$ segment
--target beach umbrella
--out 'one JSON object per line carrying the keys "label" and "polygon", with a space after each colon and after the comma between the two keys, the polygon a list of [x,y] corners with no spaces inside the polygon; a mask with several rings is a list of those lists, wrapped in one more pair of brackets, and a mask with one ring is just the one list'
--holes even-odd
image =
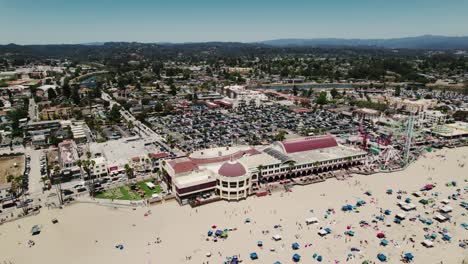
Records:
{"label": "beach umbrella", "polygon": [[442,238],[442,239],[447,241],[451,241],[451,236],[447,235],[449,234],[444,234]]}
{"label": "beach umbrella", "polygon": [[331,233],[332,230],[329,228],[325,228],[325,230],[327,233]]}
{"label": "beach umbrella", "polygon": [[380,244],[383,246],[387,246],[389,242],[385,239],[382,239]]}
{"label": "beach umbrella", "polygon": [[262,247],[263,246],[263,242],[262,241],[258,241],[257,244],[257,246]]}
{"label": "beach umbrella", "polygon": [[323,258],[321,257],[323,256],[318,256],[317,259],[317,261],[321,262]]}
{"label": "beach umbrella", "polygon": [[388,209],[384,211],[385,215],[390,215],[391,214],[391,210]]}
{"label": "beach umbrella", "polygon": [[312,257],[315,259],[317,257],[317,253],[314,253]]}
{"label": "beach umbrella", "polygon": [[411,203],[411,199],[410,198],[406,198],[405,201],[407,203]]}
{"label": "beach umbrella", "polygon": [[211,230],[209,230],[207,234],[208,236],[212,236],[213,235],[213,231]]}
{"label": "beach umbrella", "polygon": [[253,260],[258,259],[258,256],[256,252],[252,252],[254,253],[250,253],[250,258]]}
{"label": "beach umbrella", "polygon": [[381,232],[377,234],[377,238],[385,238],[385,234]]}
{"label": "beach umbrella", "polygon": [[292,258],[294,262],[299,262],[301,257],[299,254],[294,254]]}
{"label": "beach umbrella", "polygon": [[218,227],[216,225],[211,225],[213,226],[210,228],[215,229]]}
{"label": "beach umbrella", "polygon": [[246,218],[245,221],[245,223],[250,223],[251,222],[250,218]]}
{"label": "beach umbrella", "polygon": [[381,253],[380,252],[377,256],[377,257],[380,261],[385,262],[387,259],[386,255],[385,255]]}
{"label": "beach umbrella", "polygon": [[296,242],[292,244],[292,248],[295,250],[299,249],[299,244]]}
{"label": "beach umbrella", "polygon": [[280,261],[276,261],[276,262],[273,263],[275,264],[281,264],[281,262]]}
{"label": "beach umbrella", "polygon": [[392,194],[393,192],[393,190],[391,189],[387,189],[386,193],[388,194]]}
{"label": "beach umbrella", "polygon": [[361,263],[363,264],[369,264],[371,263],[367,260],[366,260]]}
{"label": "beach umbrella", "polygon": [[404,259],[406,259],[408,261],[412,261],[414,257],[412,253],[405,253],[404,255]]}

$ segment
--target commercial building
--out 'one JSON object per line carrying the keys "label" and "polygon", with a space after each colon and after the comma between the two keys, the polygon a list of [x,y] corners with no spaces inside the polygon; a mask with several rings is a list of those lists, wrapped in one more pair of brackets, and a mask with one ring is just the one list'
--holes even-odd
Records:
{"label": "commercial building", "polygon": [[196,152],[189,156],[168,161],[162,165],[162,177],[175,195],[178,201],[182,204],[200,200],[208,195],[221,199],[238,201],[258,192],[262,185],[279,181],[322,180],[322,173],[350,167],[361,163],[366,155],[364,151],[347,146],[339,145],[332,135],[322,136],[303,138],[274,143],[268,146],[259,148],[248,146],[243,146],[209,149]]}
{"label": "commercial building", "polygon": [[441,125],[445,124],[447,115],[439,111],[434,111],[427,110],[419,112],[418,119],[418,123],[421,127],[421,125],[426,125],[431,127],[435,125]]}
{"label": "commercial building", "polygon": [[62,170],[62,175],[66,178],[81,178],[81,169],[77,166],[77,162],[79,158],[75,141],[71,140],[64,140],[63,142],[59,143],[58,147],[59,153],[59,163]]}

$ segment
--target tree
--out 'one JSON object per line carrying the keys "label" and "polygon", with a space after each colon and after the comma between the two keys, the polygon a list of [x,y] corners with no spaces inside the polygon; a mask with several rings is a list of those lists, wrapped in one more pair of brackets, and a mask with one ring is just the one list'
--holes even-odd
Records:
{"label": "tree", "polygon": [[258,176],[258,183],[263,183],[263,177],[262,173],[264,168],[265,167],[261,164],[257,166]]}
{"label": "tree", "polygon": [[330,92],[330,93],[334,100],[338,95],[338,92],[336,88],[332,88]]}
{"label": "tree", "polygon": [[49,88],[47,91],[48,98],[49,100],[53,100],[58,97],[57,96],[57,95],[54,89],[53,88]]}
{"label": "tree", "polygon": [[275,135],[275,139],[278,141],[282,141],[285,140],[285,136],[287,133],[286,131],[282,130],[281,130]]}
{"label": "tree", "polygon": [[108,118],[111,122],[115,122],[116,123],[120,121],[121,117],[120,111],[120,107],[116,104],[114,104],[109,112]]}
{"label": "tree", "polygon": [[87,155],[88,159],[84,160],[78,160],[77,162],[77,166],[78,166],[86,172],[87,176],[85,179],[89,189],[90,195],[90,196],[94,196],[95,194],[95,183],[94,181],[96,177],[91,175],[92,169],[93,169],[95,165],[95,161],[89,159],[91,155],[87,153]]}
{"label": "tree", "polygon": [[401,87],[400,86],[396,86],[395,89],[394,96],[398,96],[397,97],[401,95]]}
{"label": "tree", "polygon": [[326,92],[322,91],[319,95],[316,100],[316,103],[320,105],[324,105],[327,104],[328,100],[327,102],[327,96]]}
{"label": "tree", "polygon": [[176,89],[175,85],[171,84],[170,87],[170,94],[174,96],[177,94],[177,87]]}
{"label": "tree", "polygon": [[125,164],[124,168],[128,178],[133,178],[134,176],[134,170],[129,164]]}

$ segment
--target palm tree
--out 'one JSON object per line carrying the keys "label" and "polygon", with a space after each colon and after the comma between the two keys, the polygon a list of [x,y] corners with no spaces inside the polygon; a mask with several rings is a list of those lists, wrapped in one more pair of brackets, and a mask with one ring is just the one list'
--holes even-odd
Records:
{"label": "palm tree", "polygon": [[258,174],[258,181],[259,185],[261,183],[263,179],[262,172],[264,168],[265,167],[261,164],[257,166]]}
{"label": "palm tree", "polygon": [[58,177],[60,173],[60,169],[59,166],[55,166],[53,169],[53,178],[55,178],[55,180],[53,182],[56,189],[59,200],[60,205],[64,204],[63,203],[63,196],[61,184],[62,184],[62,179],[59,177]]}
{"label": "palm tree", "polygon": [[[77,162],[77,166],[78,166],[85,171],[87,175],[87,179],[86,182],[88,186],[90,193],[91,196],[94,196],[95,192],[94,187],[94,181],[95,177],[91,175],[92,169],[93,169],[95,165],[95,162],[96,161],[87,159],[88,160],[78,160]],[[90,154],[88,155],[89,157],[90,155]]]}
{"label": "palm tree", "polygon": [[132,167],[131,168],[129,164],[125,164],[125,171],[128,177],[129,178],[133,178],[134,172],[133,168]]}

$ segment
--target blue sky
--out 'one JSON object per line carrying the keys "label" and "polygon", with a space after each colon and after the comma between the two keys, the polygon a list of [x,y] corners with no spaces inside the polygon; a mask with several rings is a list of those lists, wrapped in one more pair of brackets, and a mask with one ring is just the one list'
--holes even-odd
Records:
{"label": "blue sky", "polygon": [[36,44],[51,43],[79,43],[99,41],[177,42],[232,41],[248,42],[281,38],[316,38],[327,37],[350,38],[388,38],[428,34],[456,36],[461,35],[468,35],[468,0],[280,0],[112,0],[0,0],[0,43]]}

